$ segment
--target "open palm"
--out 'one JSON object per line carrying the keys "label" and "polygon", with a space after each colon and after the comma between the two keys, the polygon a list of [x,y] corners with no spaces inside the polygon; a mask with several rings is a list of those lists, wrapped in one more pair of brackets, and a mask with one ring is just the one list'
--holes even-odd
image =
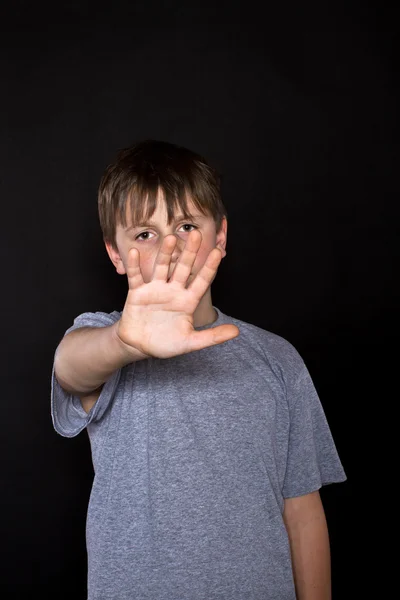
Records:
{"label": "open palm", "polygon": [[171,259],[177,241],[174,235],[166,236],[157,256],[151,281],[145,283],[140,269],[138,249],[131,249],[128,256],[127,273],[129,289],[123,312],[118,325],[118,335],[125,344],[149,356],[164,358],[180,355],[224,342],[237,336],[240,330],[233,325],[222,325],[197,332],[194,327],[194,313],[200,301],[213,281],[222,257],[221,251],[217,248],[211,251],[205,263],[193,280],[189,281],[192,270],[202,239],[199,231],[193,229],[188,238],[171,277],[169,278]]}

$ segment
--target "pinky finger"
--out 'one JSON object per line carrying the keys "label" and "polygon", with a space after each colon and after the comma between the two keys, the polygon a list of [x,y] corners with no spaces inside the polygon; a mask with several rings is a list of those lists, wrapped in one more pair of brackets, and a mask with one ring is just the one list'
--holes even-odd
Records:
{"label": "pinky finger", "polygon": [[129,289],[134,289],[142,285],[143,285],[144,281],[141,272],[139,259],[140,255],[138,250],[136,248],[132,248],[128,253],[127,264],[127,270],[126,268]]}

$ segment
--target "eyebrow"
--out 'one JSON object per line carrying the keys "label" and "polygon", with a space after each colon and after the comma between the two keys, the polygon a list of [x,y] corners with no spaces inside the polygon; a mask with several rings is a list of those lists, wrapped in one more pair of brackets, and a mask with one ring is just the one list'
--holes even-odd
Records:
{"label": "eyebrow", "polygon": [[[131,225],[124,230],[127,232],[137,228],[146,227],[156,227],[157,225],[154,221],[148,220],[150,221],[142,221]],[[200,214],[190,214],[187,218],[183,215],[179,215],[172,221],[175,222],[181,221],[183,220],[200,219],[204,217],[204,215]]]}

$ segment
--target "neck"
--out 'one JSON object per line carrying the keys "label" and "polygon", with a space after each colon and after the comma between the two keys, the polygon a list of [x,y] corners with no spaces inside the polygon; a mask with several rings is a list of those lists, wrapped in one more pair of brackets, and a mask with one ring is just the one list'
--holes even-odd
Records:
{"label": "neck", "polygon": [[195,311],[194,316],[194,327],[199,327],[212,324],[216,321],[217,317],[217,313],[213,307],[210,289],[208,289],[205,295],[201,299]]}

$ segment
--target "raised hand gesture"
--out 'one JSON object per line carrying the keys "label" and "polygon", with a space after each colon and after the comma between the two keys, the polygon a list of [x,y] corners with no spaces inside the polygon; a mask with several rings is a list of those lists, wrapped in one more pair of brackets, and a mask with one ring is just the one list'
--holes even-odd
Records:
{"label": "raised hand gesture", "polygon": [[215,276],[222,257],[221,251],[215,247],[209,254],[204,265],[195,276],[190,277],[195,260],[201,244],[202,237],[200,231],[192,230],[189,235],[171,277],[171,259],[177,240],[174,235],[169,235],[164,238],[155,262],[152,278],[148,283],[144,283],[139,262],[139,251],[134,248],[129,251],[126,267],[129,289],[126,301],[117,331],[118,336],[125,345],[148,356],[163,358],[167,358],[187,353],[225,342],[237,336],[240,332],[236,326],[227,324],[199,331],[194,329],[194,313],[200,301],[207,291]]}

